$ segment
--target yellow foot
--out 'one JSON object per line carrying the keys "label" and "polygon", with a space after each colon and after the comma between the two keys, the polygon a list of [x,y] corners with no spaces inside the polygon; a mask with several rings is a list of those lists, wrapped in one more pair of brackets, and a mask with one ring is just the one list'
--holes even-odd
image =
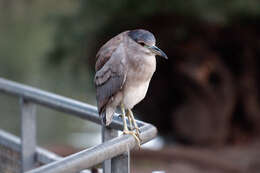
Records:
{"label": "yellow foot", "polygon": [[124,129],[123,134],[128,134],[133,136],[138,144],[140,150],[141,145],[141,141],[140,136],[139,134],[132,131],[125,130]]}

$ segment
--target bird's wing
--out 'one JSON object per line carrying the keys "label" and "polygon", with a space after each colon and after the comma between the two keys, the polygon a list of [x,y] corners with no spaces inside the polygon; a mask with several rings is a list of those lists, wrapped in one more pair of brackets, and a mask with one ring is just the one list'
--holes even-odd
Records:
{"label": "bird's wing", "polygon": [[118,47],[121,42],[122,44],[124,34],[129,31],[121,33],[111,39],[101,47],[96,56],[97,60],[96,62],[95,69],[97,71],[101,69],[104,65],[110,58],[115,51]]}
{"label": "bird's wing", "polygon": [[98,108],[99,113],[101,113],[106,105],[109,101],[122,87],[125,81],[126,77],[127,70],[125,62],[126,62],[126,57],[125,50],[122,42],[113,53],[109,59],[103,66],[101,69],[96,72],[95,78],[94,80],[96,88],[96,93]]}

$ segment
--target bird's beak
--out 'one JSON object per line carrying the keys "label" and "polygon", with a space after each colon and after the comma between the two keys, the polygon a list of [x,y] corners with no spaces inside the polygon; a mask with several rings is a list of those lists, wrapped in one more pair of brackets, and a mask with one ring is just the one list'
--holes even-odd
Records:
{"label": "bird's beak", "polygon": [[148,48],[156,55],[160,56],[166,59],[168,59],[167,55],[160,49],[158,47],[154,46],[149,46]]}

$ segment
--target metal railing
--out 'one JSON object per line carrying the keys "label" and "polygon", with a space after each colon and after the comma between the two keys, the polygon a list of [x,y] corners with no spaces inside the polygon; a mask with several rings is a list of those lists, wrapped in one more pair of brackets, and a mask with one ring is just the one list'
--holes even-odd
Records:
{"label": "metal railing", "polygon": [[[37,148],[36,135],[36,131],[37,129],[35,120],[36,118],[35,105],[38,104],[62,112],[69,113],[69,115],[76,116],[81,118],[101,125],[101,121],[98,115],[96,107],[71,99],[21,84],[1,78],[0,79],[0,92],[16,96],[20,99],[21,111],[21,146],[22,172],[31,173],[75,173],[94,166],[103,162],[103,173],[123,173],[130,172],[130,157],[129,153],[136,145],[135,139],[130,135],[124,135],[118,136],[118,130],[123,130],[123,124],[120,117],[115,115],[112,122],[109,127],[102,127],[102,141],[103,143],[63,158],[53,159],[53,162],[49,163],[37,168],[34,168],[35,163],[39,157],[39,151],[43,151]],[[141,132],[140,136],[143,144],[155,137],[157,133],[157,129],[153,125],[145,123],[141,121],[136,121],[139,127]]]}

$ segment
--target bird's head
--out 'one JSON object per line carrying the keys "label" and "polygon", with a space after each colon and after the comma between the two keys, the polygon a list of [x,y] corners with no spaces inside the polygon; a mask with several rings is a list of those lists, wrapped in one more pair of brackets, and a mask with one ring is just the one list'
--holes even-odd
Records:
{"label": "bird's head", "polygon": [[146,30],[140,29],[135,29],[137,30],[133,30],[129,31],[128,36],[132,39],[138,44],[146,49],[148,49],[150,53],[163,57],[166,59],[168,59],[167,55],[160,49],[159,48],[155,46],[156,40],[153,34],[150,32]]}

